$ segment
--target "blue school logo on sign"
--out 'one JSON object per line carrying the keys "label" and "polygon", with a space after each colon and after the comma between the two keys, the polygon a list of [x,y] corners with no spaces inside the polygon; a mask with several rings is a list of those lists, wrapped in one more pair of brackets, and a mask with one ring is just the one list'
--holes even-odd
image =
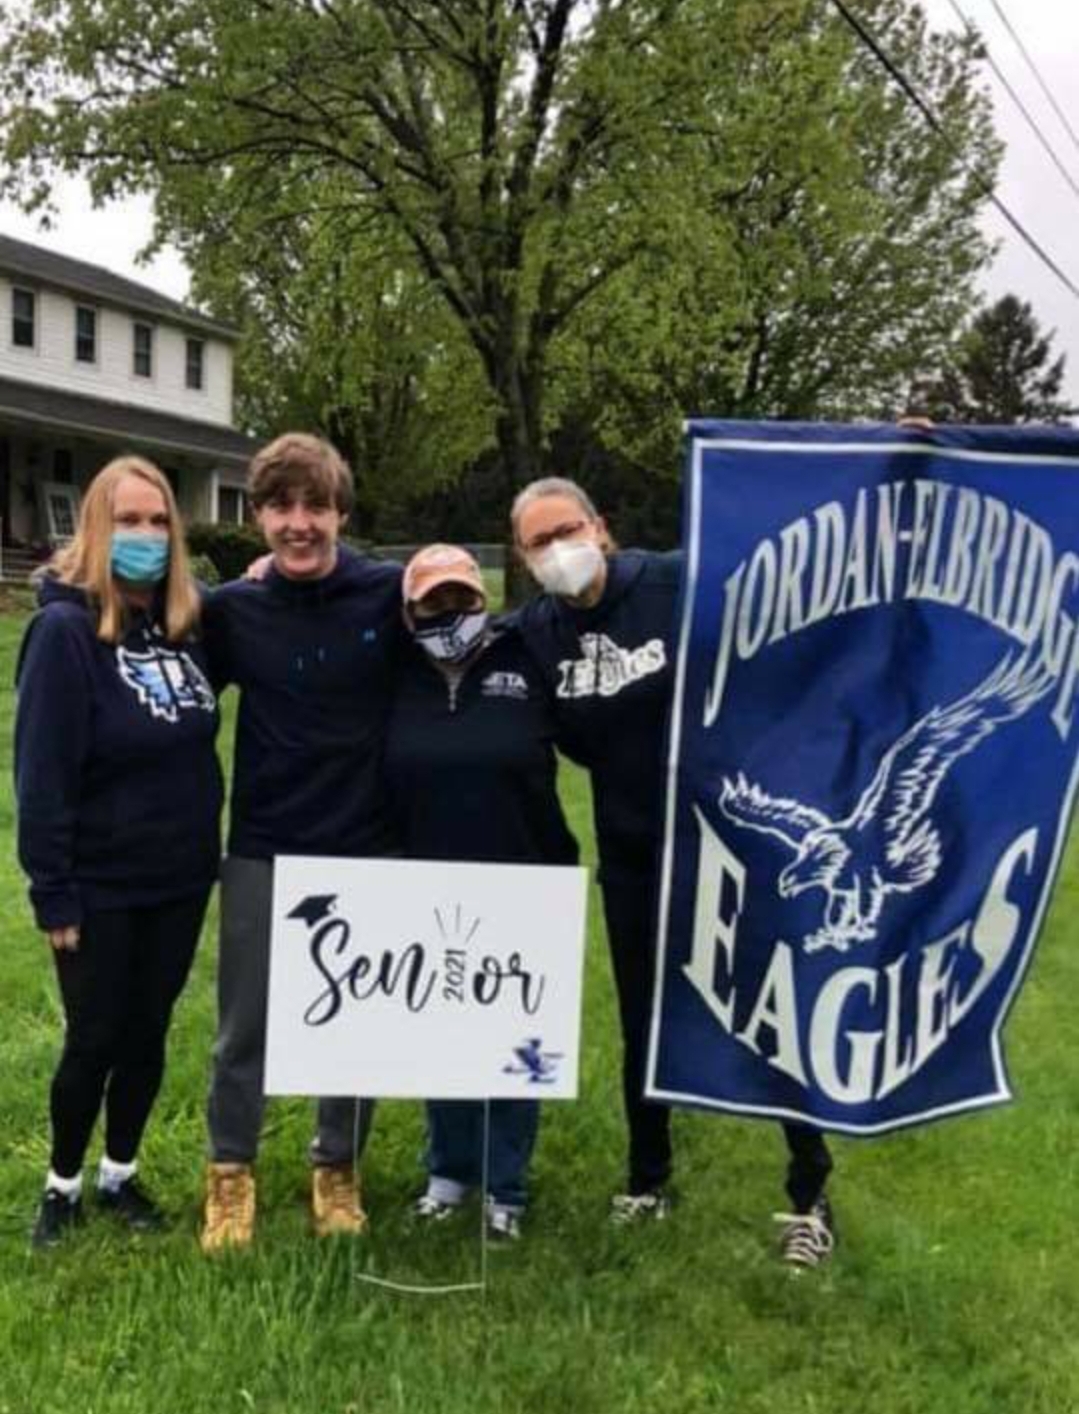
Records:
{"label": "blue school logo on sign", "polygon": [[1028,965],[1056,872],[1075,789],[1079,704],[1079,435],[1072,430],[955,429],[925,434],[878,428],[693,423],[690,428],[686,574],[679,634],[661,899],[659,971],[648,1070],[652,1098],[810,1122],[854,1133],[874,1133],[1009,1099],[999,1032]]}
{"label": "blue school logo on sign", "polygon": [[558,1074],[558,1062],[563,1058],[561,1052],[543,1051],[541,1038],[534,1037],[528,1039],[514,1049],[514,1061],[503,1066],[503,1073],[518,1075],[526,1078],[529,1084],[553,1084]]}

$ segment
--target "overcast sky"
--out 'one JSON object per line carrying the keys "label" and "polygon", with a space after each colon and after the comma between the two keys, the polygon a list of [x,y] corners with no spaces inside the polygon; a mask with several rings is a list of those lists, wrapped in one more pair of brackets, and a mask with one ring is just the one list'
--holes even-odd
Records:
{"label": "overcast sky", "polygon": [[[0,203],[0,231],[103,265],[145,282],[174,297],[184,298],[188,287],[187,273],[177,254],[168,250],[147,266],[136,266],[133,259],[150,232],[150,204],[140,200],[94,212],[82,184],[67,180],[59,193],[59,216],[52,231],[40,233],[34,221]],[[1079,288],[1079,200],[989,70],[984,80],[994,99],[997,129],[1008,145],[997,193],[1037,241]],[[985,284],[990,298],[1010,291],[1031,302],[1041,326],[1058,331],[1053,349],[1068,354],[1067,392],[1079,404],[1079,302],[1036,257],[995,211],[986,216],[986,230],[1003,245]],[[995,0],[1030,53],[1074,131],[1079,134],[1079,94],[1074,81],[1079,68],[1079,0]],[[1079,187],[1079,150],[1053,111],[990,0],[922,0],[931,23],[940,30],[959,28],[956,6],[981,30],[993,57],[1043,131],[1075,183]]]}

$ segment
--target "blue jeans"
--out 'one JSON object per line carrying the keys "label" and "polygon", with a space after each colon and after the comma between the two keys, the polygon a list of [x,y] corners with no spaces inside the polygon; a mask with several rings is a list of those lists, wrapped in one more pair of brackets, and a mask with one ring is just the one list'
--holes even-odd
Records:
{"label": "blue jeans", "polygon": [[[460,1202],[467,1190],[479,1186],[483,1172],[484,1101],[429,1101],[427,1105],[428,1141],[425,1160],[433,1191],[446,1201]],[[527,1172],[539,1128],[539,1102],[530,1100],[493,1100],[489,1102],[487,1193],[495,1204],[520,1210],[527,1204]]]}

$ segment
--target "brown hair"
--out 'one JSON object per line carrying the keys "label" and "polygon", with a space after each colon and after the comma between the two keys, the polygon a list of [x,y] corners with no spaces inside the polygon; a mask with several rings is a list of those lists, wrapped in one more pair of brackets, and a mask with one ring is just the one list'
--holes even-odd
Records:
{"label": "brown hair", "polygon": [[117,587],[111,570],[111,543],[116,486],[130,475],[149,483],[162,494],[168,516],[169,563],[164,583],[164,627],[169,641],[183,641],[198,624],[200,602],[190,572],[182,522],[172,488],[163,472],[149,460],[133,455],[123,455],[107,463],[93,478],[82,499],[77,527],[72,540],[53,555],[48,568],[60,581],[84,590],[98,614],[97,637],[115,645],[124,633],[125,606],[121,591]]}
{"label": "brown hair", "polygon": [[247,486],[252,505],[257,509],[279,499],[289,499],[297,493],[313,503],[334,507],[342,516],[348,516],[353,504],[353,478],[348,465],[329,442],[307,433],[287,432],[270,442],[255,454],[248,469]]}

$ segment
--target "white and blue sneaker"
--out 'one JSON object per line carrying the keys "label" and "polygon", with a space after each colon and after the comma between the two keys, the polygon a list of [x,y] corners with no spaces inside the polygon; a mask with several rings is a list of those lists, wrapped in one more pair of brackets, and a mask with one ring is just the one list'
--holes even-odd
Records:
{"label": "white and blue sneaker", "polygon": [[425,1192],[412,1205],[411,1216],[418,1223],[425,1225],[440,1223],[454,1216],[460,1210],[461,1202],[450,1202]]}
{"label": "white and blue sneaker", "polygon": [[485,1211],[486,1234],[489,1241],[496,1244],[514,1243],[521,1238],[521,1210],[516,1208],[497,1203],[488,1198]]}
{"label": "white and blue sneaker", "polygon": [[612,1224],[619,1227],[664,1220],[671,1214],[671,1196],[663,1189],[655,1189],[636,1194],[628,1193],[614,1194],[611,1200],[609,1218]]}

